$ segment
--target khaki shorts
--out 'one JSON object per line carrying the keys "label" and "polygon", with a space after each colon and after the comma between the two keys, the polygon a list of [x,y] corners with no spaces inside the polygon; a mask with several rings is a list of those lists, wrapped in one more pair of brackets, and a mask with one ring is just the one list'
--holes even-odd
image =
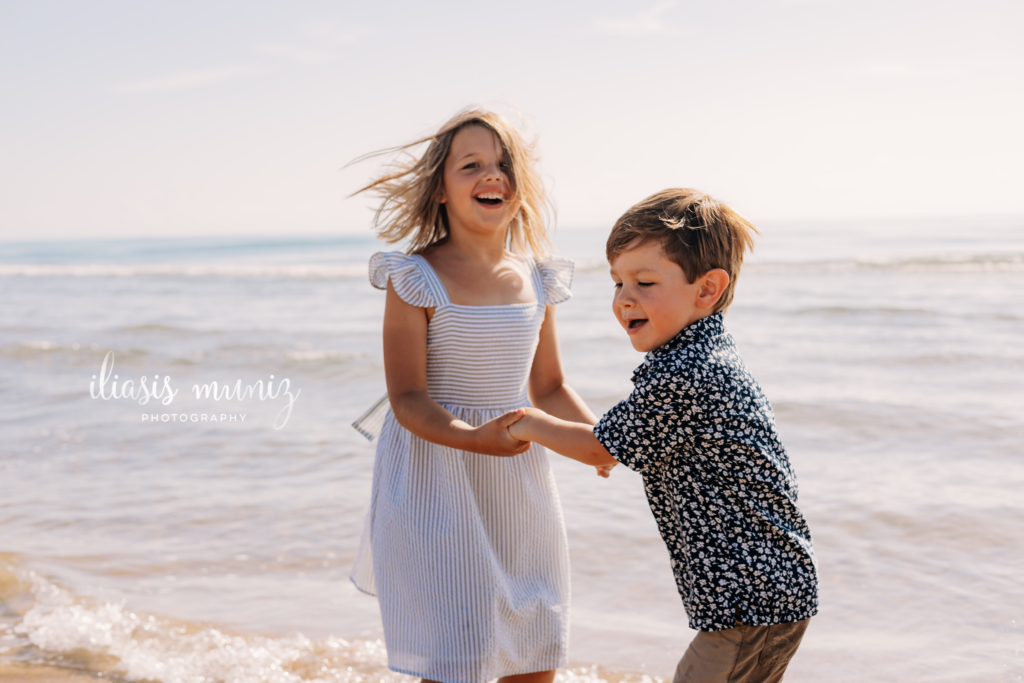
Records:
{"label": "khaki shorts", "polygon": [[798,622],[764,626],[749,626],[737,622],[736,628],[711,632],[699,632],[678,664],[673,683],[776,683],[782,680],[785,671],[801,641],[809,620],[803,620]]}

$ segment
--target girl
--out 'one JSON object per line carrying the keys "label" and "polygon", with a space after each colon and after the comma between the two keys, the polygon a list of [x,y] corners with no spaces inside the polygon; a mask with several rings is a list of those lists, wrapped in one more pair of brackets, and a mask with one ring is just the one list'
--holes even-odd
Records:
{"label": "girl", "polygon": [[557,667],[565,665],[568,629],[569,569],[564,523],[546,452],[540,447],[511,438],[507,429],[531,404],[566,420],[594,423],[596,418],[564,380],[555,328],[555,305],[569,299],[573,267],[569,260],[544,255],[548,242],[542,217],[548,206],[530,148],[502,117],[472,108],[455,116],[432,136],[386,152],[398,152],[429,141],[425,155],[398,166],[365,188],[383,199],[374,219],[378,236],[389,242],[409,239],[409,253],[377,253],[370,261],[370,282],[387,293],[384,320],[384,364],[390,404],[376,452],[370,512],[352,578],[359,589],[379,596],[390,670],[445,683],[481,683],[501,676],[503,683],[551,683]]}

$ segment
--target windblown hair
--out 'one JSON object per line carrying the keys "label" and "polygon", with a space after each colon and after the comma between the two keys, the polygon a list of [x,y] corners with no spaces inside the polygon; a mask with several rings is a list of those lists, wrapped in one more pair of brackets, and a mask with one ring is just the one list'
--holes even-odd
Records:
{"label": "windblown hair", "polygon": [[653,195],[633,206],[617,220],[606,243],[606,255],[610,263],[622,253],[652,240],[659,240],[666,256],[681,267],[690,283],[709,271],[718,268],[725,270],[729,277],[729,284],[714,308],[713,313],[726,310],[731,303],[745,252],[754,248],[754,234],[760,234],[753,224],[733,209],[699,190],[689,189],[668,189]]}
{"label": "windblown hair", "polygon": [[[481,126],[493,132],[499,140],[505,156],[513,198],[519,202],[519,209],[508,227],[507,244],[514,253],[525,254],[531,251],[538,259],[546,256],[551,245],[545,226],[555,214],[535,167],[536,161],[534,146],[525,142],[519,132],[500,115],[478,108],[468,108],[455,115],[434,134],[404,145],[364,155],[352,163],[376,156],[395,154],[400,155],[380,177],[353,194],[368,192],[382,200],[374,215],[373,227],[379,238],[391,244],[409,238],[408,253],[421,253],[432,246],[444,243],[450,237],[446,206],[439,201],[443,190],[444,165],[456,133],[469,126]],[[410,150],[425,143],[429,143],[425,153],[418,158]]]}

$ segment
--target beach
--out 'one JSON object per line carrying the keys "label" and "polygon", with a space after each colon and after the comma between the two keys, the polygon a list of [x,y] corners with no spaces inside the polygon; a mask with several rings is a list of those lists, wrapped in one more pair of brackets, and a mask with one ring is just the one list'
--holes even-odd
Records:
{"label": "beach", "polygon": [[[368,505],[374,446],[349,424],[385,393],[380,341],[384,296],[366,281],[366,261],[383,246],[369,236],[0,243],[0,282],[6,298],[0,330],[0,400],[5,438],[0,457],[0,681],[388,682],[414,680],[388,671],[377,603],[347,580]],[[1024,222],[951,220],[767,226],[741,276],[725,325],[771,402],[800,485],[799,503],[811,527],[821,578],[821,608],[787,674],[787,682],[1024,681],[1024,497]],[[551,455],[568,531],[572,568],[570,667],[559,673],[562,683],[651,683],[667,679],[692,636],[639,477],[620,466],[607,481],[573,462]],[[558,252],[577,261],[572,300],[558,307],[558,329],[568,380],[598,415],[629,394],[632,369],[642,362],[609,312],[612,286],[602,252],[604,229],[556,232]],[[202,395],[212,383],[239,389],[242,397]]]}

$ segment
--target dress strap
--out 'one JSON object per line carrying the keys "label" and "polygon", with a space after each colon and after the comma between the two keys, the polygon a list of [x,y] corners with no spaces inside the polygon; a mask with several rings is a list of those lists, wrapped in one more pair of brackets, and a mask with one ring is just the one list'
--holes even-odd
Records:
{"label": "dress strap", "polygon": [[426,286],[435,299],[443,304],[450,304],[451,300],[445,287],[439,276],[430,264],[422,255],[417,254],[412,257],[418,260],[420,265],[420,269],[424,276]]}

